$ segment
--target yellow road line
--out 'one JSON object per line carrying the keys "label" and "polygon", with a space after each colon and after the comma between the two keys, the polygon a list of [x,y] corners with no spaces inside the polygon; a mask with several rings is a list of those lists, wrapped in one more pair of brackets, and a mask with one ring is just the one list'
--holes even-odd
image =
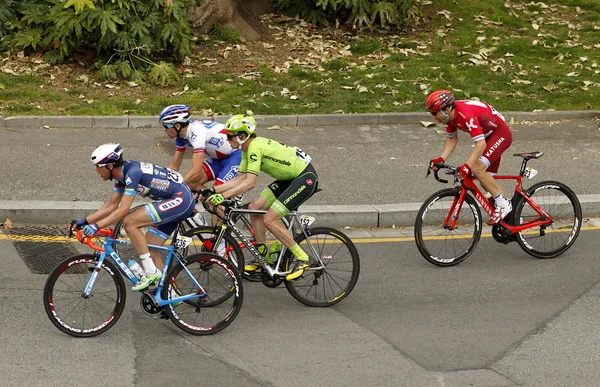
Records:
{"label": "yellow road line", "polygon": [[[47,236],[25,235],[9,235],[0,233],[0,240],[22,241],[45,242],[67,242],[65,241],[78,242],[74,237],[70,239],[64,236]],[[383,237],[361,238],[352,238],[353,243],[384,243],[399,242],[414,241],[414,236],[408,236],[406,237]],[[589,226],[587,227],[582,227],[581,231],[599,230],[600,226]],[[445,238],[447,237],[432,236],[423,238],[429,240],[440,238]],[[492,237],[491,233],[482,234],[482,238]],[[455,235],[452,237],[470,237],[470,235]],[[194,245],[199,245],[202,243],[196,240],[191,243]],[[546,232],[559,232],[557,231],[550,230]]]}

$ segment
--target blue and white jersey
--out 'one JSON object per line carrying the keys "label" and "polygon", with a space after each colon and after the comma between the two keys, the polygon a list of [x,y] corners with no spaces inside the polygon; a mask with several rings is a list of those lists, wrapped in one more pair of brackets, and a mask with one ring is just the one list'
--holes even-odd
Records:
{"label": "blue and white jersey", "polygon": [[176,151],[183,152],[187,147],[191,147],[194,153],[205,153],[207,158],[216,159],[222,159],[228,157],[234,150],[228,141],[226,136],[225,125],[214,121],[210,121],[206,120],[202,121],[190,120],[185,138],[176,137]]}
{"label": "blue and white jersey", "polygon": [[148,163],[130,160],[125,160],[122,171],[123,175],[122,180],[115,181],[114,192],[123,192],[127,195],[134,196],[138,194],[143,197],[147,197],[153,200],[159,200],[166,199],[182,195],[182,192],[190,190],[184,182],[183,177],[177,172],[170,169]]}

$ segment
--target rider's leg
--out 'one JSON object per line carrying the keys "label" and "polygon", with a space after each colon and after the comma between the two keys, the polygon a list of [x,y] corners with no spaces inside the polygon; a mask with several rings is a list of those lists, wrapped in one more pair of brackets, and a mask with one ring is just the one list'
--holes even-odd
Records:
{"label": "rider's leg", "polygon": [[[254,237],[257,242],[264,243],[266,240],[266,229],[264,221],[264,217],[261,213],[257,215],[251,215],[251,219],[252,229],[254,233]],[[256,199],[250,203],[248,208],[252,210],[267,210],[270,206],[270,205],[266,197],[262,194]]]}
{"label": "rider's leg", "polygon": [[160,272],[155,265],[154,260],[158,259],[158,262],[162,265],[160,258],[151,257],[146,240],[146,237],[141,230],[142,227],[150,226],[154,224],[144,206],[130,213],[123,221],[123,225],[130,239],[132,244],[139,256],[143,267],[147,277],[142,278],[133,288],[136,290],[141,290],[147,287],[153,282],[160,278]]}

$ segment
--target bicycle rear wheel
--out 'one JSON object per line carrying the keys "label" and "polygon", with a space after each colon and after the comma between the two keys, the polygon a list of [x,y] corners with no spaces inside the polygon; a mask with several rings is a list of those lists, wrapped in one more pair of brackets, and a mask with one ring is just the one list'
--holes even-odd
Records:
{"label": "bicycle rear wheel", "polygon": [[117,321],[121,315],[125,306],[126,296],[126,289],[123,279],[112,262],[105,260],[99,272],[89,297],[83,298],[82,293],[91,274],[97,262],[96,257],[90,254],[84,254],[71,257],[60,263],[49,276],[44,286],[43,300],[46,313],[54,325],[63,332],[72,336],[82,338],[96,336],[110,329]]}
{"label": "bicycle rear wheel", "polygon": [[[527,193],[534,202],[553,219],[552,223],[523,231],[519,233],[516,239],[520,247],[529,254],[537,258],[553,258],[563,253],[571,247],[578,236],[582,223],[582,210],[576,194],[566,185],[555,181],[545,181],[536,184],[528,189]],[[541,217],[527,202],[523,197],[515,207],[515,224],[522,224],[532,221],[541,220]]]}
{"label": "bicycle rear wheel", "polygon": [[[359,255],[353,243],[346,235],[339,231],[331,228],[321,227],[310,229],[308,238],[303,234],[299,234],[295,239],[299,246],[307,253],[310,258],[311,269],[307,270],[299,279],[284,282],[287,289],[294,298],[305,305],[317,307],[324,307],[334,305],[348,296],[356,285],[360,271],[360,264]],[[292,270],[296,261],[292,253],[287,249],[283,262],[283,266],[286,271]],[[323,264],[324,268],[316,269],[320,264],[314,255],[313,248]]]}
{"label": "bicycle rear wheel", "polygon": [[452,188],[439,191],[430,196],[422,205],[417,215],[414,228],[414,237],[419,251],[424,258],[431,263],[440,266],[452,266],[464,261],[474,250],[478,243],[482,232],[482,220],[480,211],[474,198],[469,195],[466,195],[456,222],[456,226],[451,229],[444,224],[450,210],[458,199],[460,193],[457,189]]}
{"label": "bicycle rear wheel", "polygon": [[187,255],[196,254],[202,252],[209,252],[214,253],[222,257],[231,262],[239,273],[243,273],[245,263],[244,258],[244,254],[237,240],[231,236],[230,232],[225,232],[221,241],[218,245],[215,243],[218,233],[214,227],[207,226],[205,227],[198,227],[187,231],[182,235],[193,238],[193,242],[187,248]]}
{"label": "bicycle rear wheel", "polygon": [[165,283],[161,296],[169,300],[172,288],[178,294],[198,294],[200,290],[193,282],[190,275],[199,283],[206,292],[206,296],[188,300],[177,305],[172,304],[165,306],[164,310],[171,320],[178,328],[195,335],[207,335],[216,333],[230,325],[237,316],[243,303],[243,289],[240,275],[230,262],[212,253],[191,254],[185,260],[186,271],[180,263],[175,264],[168,274]]}

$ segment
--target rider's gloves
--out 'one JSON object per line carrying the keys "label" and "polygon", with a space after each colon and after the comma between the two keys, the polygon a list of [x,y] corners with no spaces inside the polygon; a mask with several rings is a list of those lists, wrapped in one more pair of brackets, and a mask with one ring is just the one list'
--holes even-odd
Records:
{"label": "rider's gloves", "polygon": [[86,218],[81,218],[76,220],[70,221],[72,222],[70,223],[75,225],[77,229],[81,229],[83,226],[88,225],[88,222]]}
{"label": "rider's gloves", "polygon": [[94,223],[90,225],[86,225],[83,229],[83,233],[87,236],[92,236],[96,234],[99,230],[98,224]]}
{"label": "rider's gloves", "polygon": [[225,199],[223,195],[221,194],[213,194],[207,199],[214,205],[219,205],[223,203]]}
{"label": "rider's gloves", "polygon": [[471,172],[471,170],[470,166],[466,163],[459,167],[458,171],[458,175],[461,179],[465,179],[466,177],[470,176]]}
{"label": "rider's gloves", "polygon": [[204,197],[208,197],[215,194],[215,190],[212,188],[208,188],[200,191],[202,196]]}
{"label": "rider's gloves", "polygon": [[446,161],[441,157],[440,157],[430,160],[430,169],[433,165],[434,166],[438,168]]}

